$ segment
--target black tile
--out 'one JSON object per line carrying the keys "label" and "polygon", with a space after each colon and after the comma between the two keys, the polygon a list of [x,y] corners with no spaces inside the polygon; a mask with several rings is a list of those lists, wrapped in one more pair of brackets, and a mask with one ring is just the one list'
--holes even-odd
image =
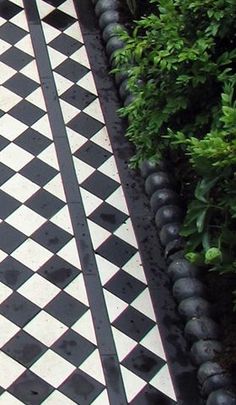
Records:
{"label": "black tile", "polygon": [[122,271],[119,271],[111,278],[105,286],[106,289],[123,300],[124,301],[128,303],[130,303],[136,298],[140,295],[140,294],[146,287],[143,283],[138,280],[130,275],[126,272]]}
{"label": "black tile", "polygon": [[90,342],[86,339],[75,332],[71,330],[69,330],[50,348],[53,350],[77,367],[79,367],[84,361],[94,351],[96,347]]}
{"label": "black tile", "polygon": [[[5,41],[13,45],[20,41],[23,37],[27,35],[27,32],[14,24],[10,23],[11,22],[7,22],[1,26],[0,27],[0,38]],[[33,59],[32,56],[31,59]],[[2,61],[2,56],[1,59]]]}
{"label": "black tile", "polygon": [[0,109],[0,118],[6,113]]}
{"label": "black tile", "polygon": [[22,97],[26,97],[36,89],[36,88],[40,85],[31,79],[20,73],[17,73],[4,83],[4,87],[5,87],[15,93]]}
{"label": "black tile", "polygon": [[103,128],[104,125],[102,123],[83,112],[81,112],[66,125],[70,128],[89,139],[96,133]]}
{"label": "black tile", "polygon": [[12,213],[21,205],[20,202],[15,199],[8,194],[1,190],[0,191],[0,218],[3,219],[7,218],[11,213]]}
{"label": "black tile", "polygon": [[76,19],[61,11],[57,9],[58,10],[55,10],[46,16],[43,20],[46,23],[52,26],[57,29],[62,31],[66,29],[73,24],[76,20]]}
{"label": "black tile", "polygon": [[4,388],[3,389],[0,385],[0,395],[5,391]]}
{"label": "black tile", "polygon": [[124,223],[128,216],[122,212],[116,209],[116,208],[105,202],[103,202],[97,209],[93,211],[91,215],[89,217],[92,221],[106,229],[111,232],[113,232]]}
{"label": "black tile", "polygon": [[64,33],[62,33],[52,41],[49,44],[51,47],[64,54],[69,57],[70,56],[78,50],[83,44],[81,43],[77,40],[69,36]]}
{"label": "black tile", "polygon": [[118,183],[109,177],[98,171],[96,171],[86,179],[82,184],[83,187],[100,198],[105,200],[106,199],[119,187],[119,183]]}
{"label": "black tile", "polygon": [[77,62],[73,60],[68,58],[58,66],[54,71],[58,73],[69,80],[75,83],[82,78],[85,74],[89,72],[89,69],[85,67]]}
{"label": "black tile", "polygon": [[44,217],[49,219],[59,211],[65,204],[63,201],[54,196],[50,193],[43,189],[41,189],[33,195],[25,204],[27,206],[36,212]]}
{"label": "black tile", "polygon": [[88,308],[77,300],[65,292],[62,292],[54,298],[44,309],[47,312],[69,327],[75,323],[87,310]]}
{"label": "black tile", "polygon": [[55,7],[59,7],[61,4],[65,2],[65,0],[42,0],[45,2]]}
{"label": "black tile", "polygon": [[47,138],[31,128],[29,128],[13,141],[15,142],[14,143],[31,153],[36,156],[49,146],[52,142]]}
{"label": "black tile", "polygon": [[5,284],[9,287],[13,289],[16,289],[26,281],[33,273],[30,269],[26,267],[22,264],[9,255],[7,258],[3,260],[0,264],[0,281]]}
{"label": "black tile", "polygon": [[[31,56],[15,47],[10,47],[12,48],[8,49],[5,53],[0,56],[0,61],[13,68],[16,70],[20,70],[26,65],[31,62],[33,58]],[[0,38],[1,36],[1,31],[0,33]]]}
{"label": "black tile", "polygon": [[41,226],[31,237],[34,240],[52,252],[55,253],[58,251],[67,244],[72,237],[72,235],[68,233],[61,228],[54,224],[50,222],[47,222]]}
{"label": "black tile", "polygon": [[0,135],[0,150],[2,150],[11,142],[8,140],[4,137]]}
{"label": "black tile", "polygon": [[40,308],[16,292],[14,292],[1,304],[0,309],[0,313],[8,319],[20,327],[24,327],[40,310]]}
{"label": "black tile", "polygon": [[1,350],[26,367],[29,367],[38,360],[41,355],[47,350],[46,346],[45,346],[40,342],[27,333],[22,330],[20,330],[10,341],[1,348]]}
{"label": "black tile", "polygon": [[98,168],[100,166],[112,155],[111,153],[93,142],[88,141],[75,153],[74,154],[76,157],[94,167],[94,168]]}
{"label": "black tile", "polygon": [[11,2],[7,0],[2,0],[0,4],[0,17],[4,18],[4,19],[8,20],[12,18],[20,12],[22,11],[22,8]]}
{"label": "black tile", "polygon": [[88,106],[91,102],[95,100],[96,96],[85,89],[77,85],[73,85],[65,92],[61,95],[61,99],[65,100],[65,101],[79,109],[82,110]]}
{"label": "black tile", "polygon": [[112,234],[97,250],[97,252],[102,256],[113,263],[114,264],[119,267],[121,267],[127,263],[130,259],[137,251],[134,247],[130,245],[116,236]]}
{"label": "black tile", "polygon": [[104,386],[94,379],[82,371],[80,370],[76,370],[59,388],[59,390],[74,401],[80,405],[87,405],[92,403],[98,396],[104,388]]}
{"label": "black tile", "polygon": [[62,289],[66,287],[81,271],[70,264],[55,254],[50,260],[39,269],[38,273],[40,274],[49,281],[54,284],[58,287]]}
{"label": "black tile", "polygon": [[130,405],[176,405],[176,402],[171,399],[161,392],[156,389],[152,386],[148,384],[144,387],[142,391],[140,391],[136,397],[130,402]]}
{"label": "black tile", "polygon": [[22,233],[8,224],[4,222],[3,221],[0,225],[0,249],[9,254],[10,254],[21,244],[25,241],[27,237]]}
{"label": "black tile", "polygon": [[123,367],[124,366],[140,377],[144,380],[148,382],[157,374],[166,363],[166,361],[161,358],[150,351],[141,345],[137,345],[122,362]]}
{"label": "black tile", "polygon": [[35,158],[31,161],[25,166],[23,168],[20,172],[20,174],[29,179],[33,182],[37,184],[42,187],[46,184],[54,177],[58,174],[58,171],[53,168],[41,160],[37,158]]}
{"label": "black tile", "polygon": [[9,114],[15,118],[21,121],[25,124],[29,126],[33,125],[36,121],[38,121],[44,114],[45,116],[45,111],[34,105],[26,100],[23,100],[20,102],[14,107],[9,111]]}
{"label": "black tile", "polygon": [[129,306],[122,313],[113,323],[114,326],[133,339],[138,342],[155,326],[155,322],[154,322],[141,313],[135,309]]}
{"label": "black tile", "polygon": [[26,405],[40,405],[50,394],[54,389],[53,387],[43,380],[27,369],[7,390]]}
{"label": "black tile", "polygon": [[[2,185],[15,174],[15,172],[7,166],[0,162],[0,186]],[[0,197],[1,195],[1,190],[0,192]],[[0,202],[0,207],[1,207],[1,203]],[[0,213],[1,211],[1,209],[0,208]]]}

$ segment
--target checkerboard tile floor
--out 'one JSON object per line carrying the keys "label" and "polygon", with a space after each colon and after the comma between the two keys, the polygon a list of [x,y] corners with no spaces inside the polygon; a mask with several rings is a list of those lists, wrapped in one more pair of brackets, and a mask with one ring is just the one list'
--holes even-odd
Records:
{"label": "checkerboard tile floor", "polygon": [[[74,404],[117,405],[111,394],[111,380],[105,371],[106,348],[101,347],[96,319],[98,309],[92,298],[90,284],[95,274],[89,275],[75,230],[77,225],[72,213],[78,202],[72,198],[74,186],[81,196],[82,209],[78,211],[78,221],[85,220],[91,243],[90,255],[94,258],[100,289],[96,293],[102,298],[106,312],[102,333],[111,335],[119,366],[117,372],[121,379],[126,402],[133,405],[158,404],[172,405],[176,403],[175,395],[135,237],[95,85],[76,11],[72,0],[2,0],[0,6],[0,297],[0,404],[15,405],[19,404],[70,405]],[[57,124],[53,118],[54,108],[59,111],[70,152],[71,171],[64,169]],[[39,45],[46,50],[50,71],[52,87],[56,89],[52,104],[48,102],[46,80],[36,51]],[[33,33],[36,28],[41,30],[43,41],[36,39]],[[69,185],[73,178],[77,181]]]}

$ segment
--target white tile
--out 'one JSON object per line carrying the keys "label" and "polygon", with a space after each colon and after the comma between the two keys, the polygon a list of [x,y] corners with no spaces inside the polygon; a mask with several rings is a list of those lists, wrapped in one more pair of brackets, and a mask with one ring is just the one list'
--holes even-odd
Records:
{"label": "white tile", "polygon": [[80,186],[80,190],[83,202],[84,208],[87,217],[88,216],[89,216],[98,206],[102,204],[103,200],[86,190],[81,187]]}
{"label": "white tile", "polygon": [[85,46],[80,47],[75,53],[71,55],[71,59],[72,59],[84,66],[90,69],[90,63],[87,54]]}
{"label": "white tile", "polygon": [[0,337],[0,347],[4,346],[20,329],[20,328],[2,315],[0,313],[0,328],[1,332]]}
{"label": "white tile", "polygon": [[92,94],[97,95],[97,91],[93,76],[92,72],[90,71],[85,75],[79,80],[78,80],[77,84],[81,87],[87,90],[92,93]]}
{"label": "white tile", "polygon": [[5,221],[28,236],[29,236],[39,228],[42,224],[46,222],[46,219],[41,216],[34,211],[27,207],[23,205],[21,205],[18,209],[11,214]]}
{"label": "white tile", "polygon": [[30,239],[27,239],[24,243],[19,246],[12,254],[14,258],[28,267],[33,271],[37,271],[45,262],[49,260],[49,258],[53,256],[53,253],[48,250],[34,241]]}
{"label": "white tile", "polygon": [[122,187],[118,187],[106,200],[106,202],[107,202],[112,205],[112,206],[129,215],[129,214],[127,206]]}
{"label": "white tile", "polygon": [[[40,404],[43,405],[76,405],[76,403],[72,401],[67,397],[63,394],[56,390],[54,391],[53,391],[47,399]],[[1,402],[0,404],[1,405]]]}
{"label": "white tile", "polygon": [[61,99],[59,100],[63,117],[64,121],[66,124],[72,120],[76,115],[80,113],[80,110],[72,105]]}
{"label": "white tile", "polygon": [[61,290],[53,284],[51,283],[43,277],[36,273],[31,276],[17,291],[26,298],[41,308],[45,307],[55,296],[59,294]]}
{"label": "white tile", "polygon": [[28,31],[29,30],[27,21],[25,13],[25,11],[23,10],[17,14],[12,18],[11,19],[11,23],[15,24],[16,25],[26,31]]}
{"label": "white tile", "polygon": [[24,403],[15,398],[15,397],[6,391],[0,395],[0,405],[24,405]]}
{"label": "white tile", "polygon": [[85,285],[84,280],[83,274],[81,272],[64,290],[64,291],[82,303],[87,306],[89,306],[88,298]]}
{"label": "white tile", "polygon": [[159,330],[157,325],[155,325],[145,336],[140,342],[140,344],[155,354],[160,357],[164,360],[166,360],[166,357],[163,346]]}
{"label": "white tile", "polygon": [[42,21],[41,20],[44,36],[47,44],[49,43],[59,35],[60,33],[57,29],[46,23]]}
{"label": "white tile", "polygon": [[112,153],[112,149],[109,136],[107,130],[105,126],[95,134],[91,139],[91,141],[92,141],[98,145],[102,147]]}
{"label": "white tile", "polygon": [[79,182],[80,183],[84,182],[95,170],[94,168],[81,160],[73,156],[73,160],[76,174]]}
{"label": "white tile", "polygon": [[46,163],[50,166],[59,171],[60,170],[59,168],[57,156],[54,144],[52,143],[38,155],[38,158],[45,162]]}
{"label": "white tile", "polygon": [[1,386],[5,389],[7,389],[25,370],[25,368],[17,362],[2,352],[0,352],[0,386]]}
{"label": "white tile", "polygon": [[68,329],[65,325],[44,311],[42,311],[34,317],[24,328],[25,331],[34,337],[47,346],[50,346],[64,334]]}
{"label": "white tile", "polygon": [[44,188],[46,190],[58,198],[65,202],[66,202],[66,198],[62,181],[60,173],[59,174],[55,176],[52,180],[45,185]]}
{"label": "white tile", "polygon": [[37,67],[36,62],[37,61],[33,60],[32,61],[23,68],[22,68],[20,72],[29,78],[30,78],[38,83],[40,83],[40,80]]}
{"label": "white tile", "polygon": [[73,0],[67,0],[67,1],[61,4],[58,8],[60,10],[73,17],[77,19],[77,16],[74,5]]}
{"label": "white tile", "polygon": [[10,141],[14,141],[17,137],[27,129],[27,127],[25,124],[18,120],[8,114],[4,114],[0,119],[0,134]]}
{"label": "white tile", "polygon": [[58,66],[64,61],[65,61],[66,58],[67,60],[67,56],[59,52],[53,48],[52,49],[49,45],[47,48],[49,55],[50,60],[52,68],[53,69],[54,69]]}
{"label": "white tile", "polygon": [[[9,167],[16,171],[18,171],[21,169],[31,161],[34,157],[32,154],[21,148],[13,143],[11,143],[3,149],[0,153],[0,161]],[[17,155],[17,160],[16,158]]]}
{"label": "white tile", "polygon": [[32,126],[33,129],[37,131],[41,134],[47,137],[48,139],[53,140],[52,131],[51,133],[51,128],[47,114],[46,114]]}
{"label": "white tile", "polygon": [[150,382],[150,384],[154,386],[155,388],[163,393],[169,397],[173,400],[176,400],[176,398],[174,390],[169,371],[167,364],[165,366],[161,368],[161,369],[156,375]]}
{"label": "white tile", "polygon": [[13,197],[17,199],[21,202],[23,203],[35,193],[40,187],[34,183],[24,177],[18,173],[17,173],[12,177],[5,183],[1,187],[1,189]]}
{"label": "white tile", "polygon": [[11,2],[21,7],[23,7],[23,0],[11,0]]}
{"label": "white tile", "polygon": [[68,208],[68,206],[66,205],[51,218],[50,221],[66,231],[73,235],[74,234],[72,225],[70,215]]}
{"label": "white tile", "polygon": [[74,131],[68,127],[66,127],[67,134],[70,146],[71,151],[72,155],[74,153],[82,146],[88,141],[88,139],[80,134]]}
{"label": "white tile", "polygon": [[94,327],[91,312],[89,309],[71,328],[73,330],[95,345],[97,345],[97,342]]}
{"label": "white tile", "polygon": [[[15,74],[16,74],[16,70],[7,65],[2,62],[0,62],[0,69],[1,73],[0,78],[0,85],[1,85]],[[5,94],[3,93],[4,89],[1,87],[0,91],[2,92],[0,94]],[[5,49],[5,45],[3,44],[2,45]],[[3,104],[3,101],[1,101],[1,104]],[[5,90],[7,90],[6,88]],[[1,97],[2,99],[2,96]]]}
{"label": "white tile", "polygon": [[[0,264],[8,255],[8,254],[4,252],[0,249]],[[2,221],[3,220],[0,220],[0,224]]]}
{"label": "white tile", "polygon": [[87,106],[83,111],[87,114],[94,118],[103,123],[105,123],[104,118],[101,107],[100,102],[98,98],[97,98]]}
{"label": "white tile", "polygon": [[77,40],[82,43],[83,43],[83,39],[80,27],[78,22],[76,22],[73,24],[63,32],[67,33],[66,34]]}
{"label": "white tile", "polygon": [[108,315],[111,323],[115,321],[115,320],[128,306],[128,304],[119,298],[108,291],[104,289],[104,296],[105,298]]}
{"label": "white tile", "polygon": [[47,382],[56,388],[60,385],[72,374],[76,367],[60,356],[56,353],[49,349],[46,353],[43,354],[40,358],[30,369],[34,373]]}
{"label": "white tile", "polygon": [[112,263],[107,260],[101,256],[97,254],[95,256],[98,268],[98,270],[102,286],[103,286],[119,271],[119,267],[116,266]]}
{"label": "white tile", "polygon": [[55,8],[49,4],[40,0],[36,0],[38,10],[39,14],[41,20],[53,11]]}
{"label": "white tile", "polygon": [[79,368],[93,378],[101,383],[101,384],[106,385],[103,370],[99,353],[98,349],[97,349],[92,352],[92,353],[80,366]]}
{"label": "white tile", "polygon": [[156,322],[155,314],[154,311],[150,295],[149,290],[147,287],[132,303],[131,305],[136,309],[151,319],[155,322]]}
{"label": "white tile", "polygon": [[126,271],[126,272],[139,280],[144,283],[147,284],[146,276],[145,275],[141,261],[141,259],[138,251],[123,267],[123,270]]}
{"label": "white tile", "polygon": [[1,55],[10,48],[11,48],[11,45],[7,42],[1,39],[0,40],[0,55]]}
{"label": "white tile", "polygon": [[28,36],[23,37],[15,46],[19,49],[33,57],[34,57],[34,52],[32,44],[30,35],[26,35]]}
{"label": "white tile", "polygon": [[72,82],[66,78],[56,72],[53,72],[54,78],[55,81],[58,94],[60,96],[65,92],[71,87],[73,86],[73,82]]}
{"label": "white tile", "polygon": [[1,281],[0,283],[0,304],[4,301],[12,294],[13,290],[11,289],[3,283]]}
{"label": "white tile", "polygon": [[145,387],[146,383],[146,382],[139,377],[123,366],[121,364],[121,371],[125,388],[126,395],[129,403],[130,402],[131,402],[141,390]]}
{"label": "white tile", "polygon": [[136,342],[132,339],[114,327],[112,327],[112,331],[115,343],[117,353],[119,361],[122,362],[127,355],[137,346],[137,342]]}
{"label": "white tile", "polygon": [[117,236],[128,243],[136,248],[138,248],[137,242],[134,231],[132,223],[130,218],[129,218],[113,233]]}
{"label": "white tile", "polygon": [[[13,92],[2,86],[0,86],[0,109],[5,112],[7,112],[11,109],[18,103],[22,100],[22,98]],[[1,61],[0,63],[0,72],[1,70]]]}
{"label": "white tile", "polygon": [[45,111],[47,110],[46,107],[44,98],[42,90],[39,86],[38,88],[27,97],[26,100],[40,108]]}
{"label": "white tile", "polygon": [[110,405],[110,403],[108,395],[106,388],[91,404],[92,405]]}
{"label": "white tile", "polygon": [[94,251],[95,250],[99,249],[98,248],[104,241],[108,239],[111,234],[111,233],[102,227],[98,225],[92,221],[88,219],[87,221],[89,229],[92,242]]}
{"label": "white tile", "polygon": [[120,179],[114,156],[112,156],[104,162],[98,169],[101,172],[119,183],[121,182]]}
{"label": "white tile", "polygon": [[81,265],[75,240],[73,237],[58,253],[57,251],[57,255],[65,260],[71,264],[75,267],[79,269],[81,269]]}

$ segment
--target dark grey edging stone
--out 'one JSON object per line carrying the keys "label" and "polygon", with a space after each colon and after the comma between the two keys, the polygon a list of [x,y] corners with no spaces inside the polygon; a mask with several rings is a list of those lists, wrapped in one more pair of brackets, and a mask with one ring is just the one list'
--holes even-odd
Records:
{"label": "dark grey edging stone", "polygon": [[[197,375],[201,393],[204,398],[206,405],[236,405],[236,396],[233,391],[234,383],[231,376],[215,360],[216,354],[222,351],[219,328],[213,317],[211,305],[207,300],[207,291],[200,279],[200,270],[187,261],[183,256],[183,241],[179,234],[182,221],[184,217],[184,211],[181,206],[181,201],[175,189],[175,182],[166,169],[164,161],[158,167],[153,161],[144,161],[140,167],[141,175],[145,182],[145,190],[150,200],[150,204],[154,215],[160,240],[165,252],[166,261],[169,265],[167,271],[173,283],[173,294],[178,303],[178,310],[185,323],[185,336],[190,345],[190,354],[193,362],[198,370]],[[117,0],[91,0],[95,8],[103,38],[106,45],[106,51],[111,65],[115,68],[115,61],[114,56],[116,51],[124,46],[116,32],[117,28],[124,28],[120,23],[119,7],[121,3]],[[124,105],[128,105],[134,99],[127,86],[127,74],[115,74],[115,79],[121,99]]]}

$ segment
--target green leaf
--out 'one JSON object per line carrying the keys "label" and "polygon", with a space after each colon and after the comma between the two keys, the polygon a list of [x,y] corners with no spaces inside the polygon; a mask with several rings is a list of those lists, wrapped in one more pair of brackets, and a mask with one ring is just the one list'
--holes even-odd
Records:
{"label": "green leaf", "polygon": [[206,203],[207,202],[206,195],[214,186],[217,182],[219,180],[220,176],[216,176],[218,177],[210,178],[211,179],[204,178],[199,182],[198,183],[194,194],[197,199],[201,201]]}
{"label": "green leaf", "polygon": [[208,208],[207,208],[205,209],[204,209],[198,217],[196,223],[197,229],[199,233],[203,233],[202,232],[204,228],[205,224],[206,215],[208,211]]}

